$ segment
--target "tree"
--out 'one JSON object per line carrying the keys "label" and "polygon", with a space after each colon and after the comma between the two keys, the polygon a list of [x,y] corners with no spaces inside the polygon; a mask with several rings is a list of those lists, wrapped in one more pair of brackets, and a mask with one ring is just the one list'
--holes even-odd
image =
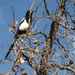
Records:
{"label": "tree", "polygon": [[75,70],[74,59],[75,54],[71,52],[75,51],[74,50],[74,38],[75,32],[74,34],[75,28],[75,16],[74,12],[75,2],[74,0],[56,0],[52,3],[54,4],[57,4],[57,7],[53,11],[50,9],[54,7],[49,8],[51,7],[49,6],[52,2],[52,0],[33,0],[32,4],[30,8],[33,12],[32,26],[29,32],[26,34],[19,36],[19,37],[15,43],[14,41],[14,46],[12,51],[11,52],[11,57],[12,58],[8,57],[8,60],[13,62],[12,70],[11,71],[16,75],[17,75],[17,72],[20,71],[22,75],[27,75],[24,73],[22,74],[22,72],[26,71],[19,65],[26,63],[24,62],[27,62],[30,67],[34,70],[33,73],[33,75],[50,75],[60,75],[60,71],[65,70],[67,71],[62,73],[65,75],[70,74],[70,75],[75,74]]}

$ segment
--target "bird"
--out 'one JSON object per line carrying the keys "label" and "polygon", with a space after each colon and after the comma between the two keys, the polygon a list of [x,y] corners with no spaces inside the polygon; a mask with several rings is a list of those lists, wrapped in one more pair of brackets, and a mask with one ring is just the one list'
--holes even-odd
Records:
{"label": "bird", "polygon": [[27,10],[26,14],[23,20],[20,22],[15,35],[14,37],[14,41],[9,48],[9,50],[6,55],[5,58],[6,59],[13,48],[14,44],[19,37],[17,36],[19,35],[26,34],[30,28],[32,23],[32,17],[33,11],[31,10]]}
{"label": "bird", "polygon": [[19,26],[17,30],[17,34],[21,34],[26,33],[26,31],[30,28],[32,21],[32,15],[33,11],[29,10],[28,10],[25,17],[24,18],[19,24]]}

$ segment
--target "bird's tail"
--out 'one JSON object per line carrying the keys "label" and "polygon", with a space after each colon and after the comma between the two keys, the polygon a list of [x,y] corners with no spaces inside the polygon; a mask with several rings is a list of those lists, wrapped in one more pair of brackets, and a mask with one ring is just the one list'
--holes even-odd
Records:
{"label": "bird's tail", "polygon": [[8,56],[13,49],[15,43],[17,39],[15,37],[15,39],[9,48],[9,50],[6,55],[4,59],[7,59]]}
{"label": "bird's tail", "polygon": [[10,47],[8,52],[7,53],[5,57],[6,60],[11,51],[14,45],[14,42]]}

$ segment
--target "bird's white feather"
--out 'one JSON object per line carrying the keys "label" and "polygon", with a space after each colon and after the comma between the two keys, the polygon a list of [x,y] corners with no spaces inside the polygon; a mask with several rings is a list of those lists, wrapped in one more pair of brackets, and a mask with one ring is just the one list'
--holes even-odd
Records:
{"label": "bird's white feather", "polygon": [[19,25],[19,30],[25,30],[29,28],[29,25],[26,21],[25,19],[23,23],[21,23],[20,27]]}

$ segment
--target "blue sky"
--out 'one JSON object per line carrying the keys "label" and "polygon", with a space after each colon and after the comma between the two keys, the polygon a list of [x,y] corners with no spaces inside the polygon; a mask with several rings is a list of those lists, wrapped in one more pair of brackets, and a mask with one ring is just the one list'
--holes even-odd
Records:
{"label": "blue sky", "polygon": [[[12,13],[11,6],[13,6],[15,11],[16,19],[17,21],[23,17],[24,16],[25,16],[26,11],[29,7],[30,8],[32,1],[33,0],[0,0],[0,59],[3,59],[6,53],[7,52],[11,42],[13,38],[13,34],[10,32],[9,31],[9,26],[7,25],[10,25],[12,20]],[[46,19],[42,19],[42,20],[37,21],[37,23],[35,27],[33,28],[35,28],[34,31],[37,31],[35,30],[39,31],[39,30],[44,32],[48,32],[49,29],[47,29],[51,26],[47,26],[50,22],[50,21]],[[0,64],[0,73],[7,72],[9,69],[10,71],[11,66],[8,64]],[[57,7],[56,0],[49,0],[48,7],[48,9],[54,11],[56,8]],[[62,61],[56,61],[58,62],[61,63],[59,62],[64,63],[64,61],[60,59],[63,59],[64,58],[62,57],[57,59]],[[60,54],[58,55],[58,52],[60,52],[60,50],[57,50],[57,53],[55,53],[57,56],[62,55]],[[30,70],[30,74],[31,72],[31,67],[30,69],[27,65],[26,68]],[[40,15],[41,11],[40,11],[43,7],[40,9],[39,10],[37,14],[39,13]],[[38,1],[40,0],[36,0],[36,4]],[[35,10],[35,5],[34,8]],[[41,26],[40,24],[41,21]],[[62,73],[61,75],[63,75]],[[61,39],[62,41],[62,38]]]}

